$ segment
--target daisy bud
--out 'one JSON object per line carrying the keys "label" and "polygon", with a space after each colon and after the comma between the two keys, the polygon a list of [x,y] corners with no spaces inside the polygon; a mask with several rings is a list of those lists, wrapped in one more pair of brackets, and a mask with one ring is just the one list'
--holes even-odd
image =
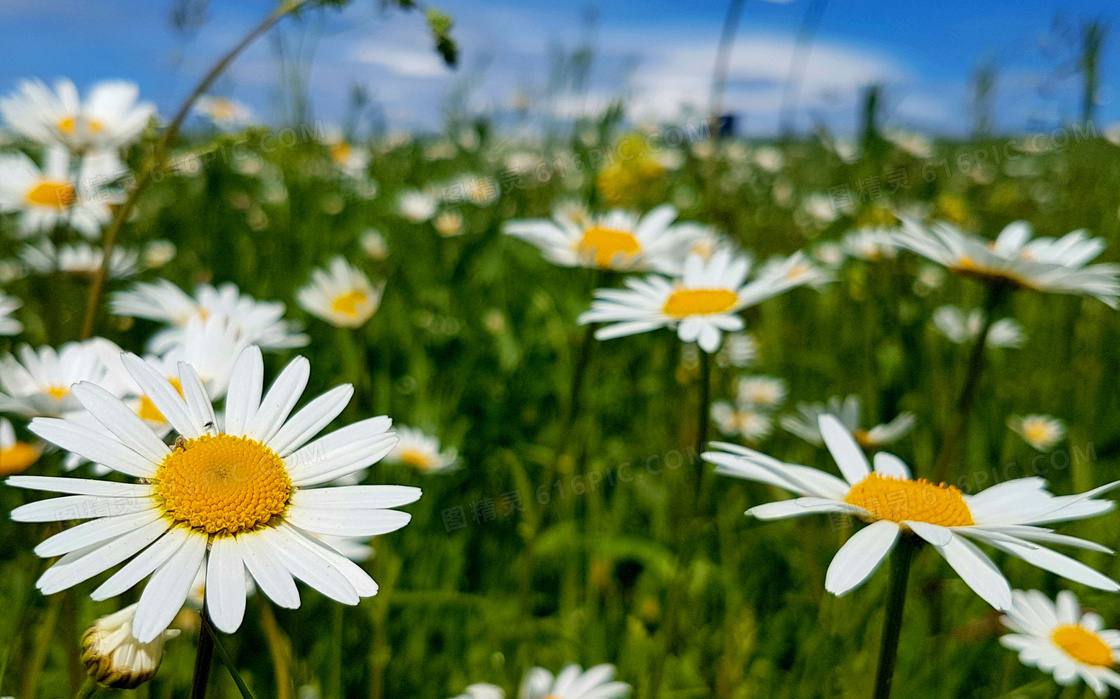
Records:
{"label": "daisy bud", "polygon": [[102,685],[114,689],[133,689],[154,677],[162,660],[164,642],[179,635],[180,631],[172,629],[165,630],[149,643],[141,643],[132,635],[132,625],[137,606],[134,604],[117,612],[100,618],[86,631],[81,640],[82,652],[81,658],[90,677]]}

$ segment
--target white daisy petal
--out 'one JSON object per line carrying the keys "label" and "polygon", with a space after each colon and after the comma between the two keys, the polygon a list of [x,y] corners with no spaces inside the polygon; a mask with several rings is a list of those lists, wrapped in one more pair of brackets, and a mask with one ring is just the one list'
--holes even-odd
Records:
{"label": "white daisy petal", "polygon": [[378,586],[369,575],[358,565],[335,551],[323,542],[308,535],[295,526],[285,524],[280,527],[289,537],[289,541],[301,546],[307,552],[322,559],[329,565],[340,572],[347,580],[361,598],[377,595]]}
{"label": "white daisy petal", "polygon": [[407,525],[411,518],[411,514],[394,510],[372,509],[349,509],[343,510],[301,507],[293,505],[287,513],[286,520],[300,528],[313,533],[334,536],[368,538],[395,531]]}
{"label": "white daisy petal", "polygon": [[1006,579],[987,556],[972,544],[960,536],[954,535],[950,543],[936,548],[964,581],[970,587],[983,599],[996,609],[1003,611],[1010,609],[1012,601],[1011,589]]}
{"label": "white daisy petal", "polygon": [[227,395],[224,430],[226,434],[239,437],[248,435],[249,426],[259,408],[263,385],[263,359],[260,348],[256,346],[250,346],[243,350],[236,361],[232,371],[232,377]]}
{"label": "white daisy petal", "polygon": [[169,523],[165,520],[160,519],[102,544],[72,552],[62,557],[36,581],[36,586],[45,596],[67,589],[87,580],[132,557],[161,536],[169,528]]}
{"label": "white daisy petal", "polygon": [[10,486],[33,490],[82,495],[113,497],[142,497],[150,495],[152,491],[151,486],[146,484],[130,484],[84,479],[43,476],[28,476],[20,475],[9,477],[4,483]]}
{"label": "white daisy petal", "polygon": [[294,609],[300,607],[300,597],[294,581],[287,569],[273,552],[273,548],[262,539],[273,534],[270,528],[258,532],[242,533],[238,535],[243,560],[246,567],[263,592],[274,602],[283,608]]}
{"label": "white daisy petal", "polygon": [[268,445],[271,440],[281,428],[304,391],[310,375],[310,363],[304,357],[297,357],[283,370],[261,402],[260,407],[250,423],[247,432],[249,437]]}
{"label": "white daisy petal", "polygon": [[349,605],[357,605],[360,599],[354,587],[342,573],[320,556],[310,555],[294,534],[282,526],[275,528],[273,536],[260,539],[270,547],[272,552],[294,577],[302,581],[326,596],[338,602]]}
{"label": "white daisy petal", "polygon": [[121,357],[126,369],[142,390],[177,433],[189,439],[198,438],[205,433],[203,422],[198,422],[191,416],[183,399],[169,381],[158,370],[136,355],[127,353]]}
{"label": "white daisy petal", "polygon": [[333,389],[313,400],[289,419],[269,442],[269,446],[283,458],[302,446],[321,431],[341,413],[349,403],[354,393],[353,385],[345,384]]}
{"label": "white daisy petal", "polygon": [[311,489],[297,489],[291,499],[292,506],[308,509],[335,509],[339,510],[358,509],[382,509],[398,507],[416,502],[422,495],[421,488],[406,486],[387,486],[371,485],[369,486],[352,486]]}
{"label": "white daisy petal", "polygon": [[909,468],[901,459],[894,455],[886,452],[877,452],[874,457],[874,468],[876,472],[882,475],[909,480],[912,478]]}
{"label": "white daisy petal", "polygon": [[219,536],[214,539],[207,561],[205,603],[215,627],[226,633],[233,633],[240,627],[246,607],[246,589],[245,570],[238,540],[231,536]]}
{"label": "white daisy petal", "polygon": [[153,573],[140,598],[132,628],[133,634],[140,643],[149,643],[163,632],[179,612],[185,602],[206,554],[207,538],[193,533],[187,539],[182,546]]}
{"label": "white daisy petal", "polygon": [[209,396],[201,380],[193,367],[183,362],[179,362],[178,369],[185,402],[189,413],[194,421],[201,424],[204,434],[216,430],[217,419]]}
{"label": "white daisy petal", "polygon": [[830,452],[848,483],[854,485],[866,478],[871,472],[867,459],[850,432],[834,415],[824,414],[817,419],[821,435]]}
{"label": "white daisy petal", "polygon": [[141,512],[93,520],[70,528],[51,536],[35,548],[35,553],[41,557],[57,556],[128,533],[160,518],[161,512],[156,508]]}
{"label": "white daisy petal", "polygon": [[72,421],[52,418],[35,418],[28,428],[38,436],[65,450],[75,453],[94,463],[103,465],[125,474],[141,478],[150,478],[156,474],[156,465],[112,437],[98,432]]}
{"label": "white daisy petal", "polygon": [[190,530],[184,527],[173,527],[163,536],[120,569],[90,595],[93,600],[100,601],[116,596],[130,589],[154,571],[179,550],[191,535]]}
{"label": "white daisy petal", "polygon": [[154,464],[161,463],[170,452],[168,447],[137,414],[104,388],[88,382],[79,382],[72,387],[72,391],[88,412],[127,446]]}
{"label": "white daisy petal", "polygon": [[852,536],[841,548],[833,559],[826,574],[825,589],[835,595],[841,596],[863,583],[883,561],[894,546],[900,534],[900,528],[893,522],[881,520],[868,525]]}

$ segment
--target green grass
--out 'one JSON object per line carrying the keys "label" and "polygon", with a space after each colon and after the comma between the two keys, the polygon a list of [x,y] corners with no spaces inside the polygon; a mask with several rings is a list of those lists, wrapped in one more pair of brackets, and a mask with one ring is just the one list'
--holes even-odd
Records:
{"label": "green grass", "polygon": [[[887,581],[886,568],[843,599],[824,593],[824,570],[853,527],[838,527],[825,516],[763,524],[742,515],[749,506],[785,496],[767,487],[706,474],[711,516],[688,515],[689,486],[701,466],[695,460],[696,373],[681,364],[681,343],[668,331],[594,344],[581,408],[569,430],[563,422],[583,331],[574,320],[590,301],[591,273],[549,266],[532,247],[501,235],[507,219],[544,215],[559,198],[595,199],[593,178],[576,172],[505,192],[494,206],[462,205],[466,234],[450,239],[395,215],[396,193],[469,172],[499,177],[502,146],[483,130],[480,148],[432,163],[420,142],[375,150],[370,172],[380,191],[370,200],[328,171],[321,146],[309,142],[260,154],[267,166],[247,175],[218,158],[196,176],[168,176],[149,191],[123,237],[126,247],[162,237],[176,243],[180,255],[159,274],[188,289],[199,281],[233,282],[257,298],[284,300],[298,319],[293,294],[315,267],[339,252],[388,284],[380,311],[363,329],[345,333],[306,317],[313,371],[308,396],[357,376],[358,393],[348,418],[387,414],[402,424],[425,427],[460,448],[466,467],[448,475],[422,476],[402,467],[377,465],[367,482],[421,485],[425,493],[408,528],[376,540],[377,556],[366,564],[383,592],[341,615],[343,696],[445,698],[480,680],[515,690],[526,668],[613,662],[642,699],[660,676],[659,697],[867,697],[874,677]],[[884,204],[960,202],[972,227],[987,235],[1022,217],[1047,236],[1085,227],[1115,246],[1120,230],[1120,150],[1099,138],[1013,161],[1036,174],[1012,177],[1000,166],[977,178],[958,163],[1001,143],[939,143],[931,180],[923,176],[923,161],[884,147],[850,166],[813,143],[782,144],[788,165],[777,176],[726,157],[686,157],[656,184],[684,219],[716,223],[762,259],[836,238]],[[920,262],[904,252],[895,261],[848,262],[824,291],[796,290],[747,313],[748,329],[760,340],[761,358],[751,372],[778,375],[790,384],[790,404],[858,393],[870,424],[913,410],[919,427],[891,450],[927,476],[953,412],[967,353],[930,329],[931,312],[945,302],[977,307],[984,295],[978,283],[951,277],[925,296],[913,292]],[[1120,477],[1120,320],[1099,301],[1022,292],[1002,310],[1023,323],[1028,339],[1022,349],[991,351],[964,450],[952,469],[967,491],[1040,467],[1055,493],[1078,492]],[[998,645],[999,619],[932,551],[923,550],[915,563],[903,630],[895,697],[1054,697],[1058,686]],[[0,645],[9,654],[0,694],[20,696],[51,604],[31,586],[45,564],[30,553],[44,530],[4,520],[0,522]],[[56,344],[77,337],[88,284],[77,279],[31,277],[8,284],[5,291],[23,299],[27,342]],[[326,687],[332,664],[333,603],[302,587],[303,608],[274,614],[290,645],[294,686]],[[811,236],[773,196],[775,186],[800,196],[902,170],[909,173],[910,188],[869,201]],[[48,643],[38,697],[69,696],[70,655],[82,630],[123,601],[90,602],[93,581],[67,599]],[[278,696],[256,595],[239,634],[223,640],[257,698]],[[1081,458],[1042,460],[1004,425],[1009,414],[1050,413],[1068,422],[1069,436],[1057,452]],[[164,667],[139,697],[186,697],[196,638],[191,630],[167,645]],[[828,454],[779,431],[760,448],[770,455],[836,472]],[[993,556],[1014,587],[1055,593],[1068,584],[1008,556]],[[154,325],[104,316],[99,331],[128,349],[140,350]],[[1115,513],[1061,529],[1112,546],[1120,544]],[[1085,605],[1120,626],[1120,598],[1070,583]],[[385,233],[390,256],[374,262],[362,256],[358,238],[369,226]],[[716,368],[712,397],[728,398],[738,370]],[[1104,554],[1079,552],[1074,556],[1115,577],[1120,565]],[[0,487],[0,506],[5,512],[37,496]],[[224,668],[215,664],[215,696],[238,696]],[[469,524],[448,532],[444,513],[462,506]],[[494,518],[473,522],[471,506],[492,499]],[[44,456],[34,472],[57,472],[60,456]],[[12,257],[19,245],[3,233],[0,258]],[[515,492],[524,511],[498,511]],[[269,377],[290,357],[268,355]],[[1082,686],[1059,696],[1089,696]]]}

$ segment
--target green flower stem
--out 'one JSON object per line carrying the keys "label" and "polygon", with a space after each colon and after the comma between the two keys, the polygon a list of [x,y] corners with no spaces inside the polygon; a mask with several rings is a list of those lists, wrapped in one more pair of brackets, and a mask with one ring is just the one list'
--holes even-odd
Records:
{"label": "green flower stem", "polygon": [[896,665],[907,587],[912,560],[920,545],[919,541],[912,535],[903,533],[891,557],[890,586],[886,607],[880,647],[880,654],[873,699],[889,699]]}
{"label": "green flower stem", "polygon": [[210,631],[208,614],[204,607],[202,613],[192,680],[192,687],[189,699],[205,699],[209,682],[214,646],[214,636]]}
{"label": "green flower stem", "polygon": [[89,699],[95,695],[100,688],[97,682],[92,679],[87,677],[85,681],[73,696],[73,699]]}

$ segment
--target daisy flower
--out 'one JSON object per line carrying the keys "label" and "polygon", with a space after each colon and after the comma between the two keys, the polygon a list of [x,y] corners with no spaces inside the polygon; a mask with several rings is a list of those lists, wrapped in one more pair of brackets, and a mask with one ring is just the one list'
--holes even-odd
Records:
{"label": "daisy flower", "polygon": [[1024,417],[1014,416],[1009,418],[1007,423],[1009,428],[1024,439],[1030,446],[1040,451],[1049,451],[1066,435],[1066,427],[1060,419],[1045,415],[1028,415]]}
{"label": "daisy flower", "polygon": [[32,444],[21,442],[17,439],[12,423],[5,418],[0,417],[0,476],[7,476],[23,472],[37,461],[41,453],[41,449]]}
{"label": "daisy flower", "polygon": [[365,148],[349,143],[339,129],[333,128],[328,131],[324,144],[331,161],[343,174],[356,179],[365,177],[370,160],[370,154]]}
{"label": "daisy flower", "polygon": [[433,221],[433,225],[439,235],[446,237],[454,237],[460,235],[464,232],[462,215],[456,211],[444,211],[437,215]]}
{"label": "daisy flower", "polygon": [[466,687],[463,693],[452,699],[505,699],[505,693],[501,688],[494,685],[482,683],[476,683]]}
{"label": "daisy flower", "polygon": [[374,229],[369,229],[362,234],[360,241],[361,247],[366,256],[375,261],[382,261],[388,258],[389,253],[385,238],[381,232]]}
{"label": "daisy flower", "polygon": [[798,498],[755,506],[746,514],[765,520],[829,513],[854,515],[869,524],[843,544],[826,572],[825,589],[838,597],[863,584],[893,548],[900,535],[915,535],[932,545],[969,586],[990,605],[1004,611],[1011,608],[1011,587],[990,559],[969,540],[974,539],[1065,578],[1103,590],[1120,591],[1120,584],[1078,561],[1040,545],[1044,542],[1111,552],[1092,542],[1056,533],[1040,525],[1089,518],[1112,510],[1115,503],[1092,498],[1120,485],[1118,481],[1079,495],[1055,496],[1046,491],[1046,482],[1038,477],[1009,480],[971,496],[952,486],[912,480],[909,469],[898,457],[881,451],[874,458],[874,472],[853,436],[839,419],[827,413],[819,417],[819,430],[844,479],[805,466],[789,464],[744,447],[723,443],[712,445],[720,451],[706,452],[702,458],[717,465],[716,473],[778,486],[797,494]]}
{"label": "daisy flower", "polygon": [[682,222],[670,227],[672,232],[689,238],[691,242],[687,249],[687,254],[695,254],[707,259],[711,257],[719,250],[727,250],[733,253],[738,250],[737,242],[710,226],[692,222]]}
{"label": "daisy flower", "polygon": [[747,284],[750,260],[721,250],[707,260],[695,255],[687,257],[681,279],[671,279],[660,276],[625,280],[626,289],[598,289],[590,310],[580,316],[579,324],[608,323],[594,333],[597,339],[604,340],[665,328],[676,329],[682,342],[697,342],[705,352],[716,352],[721,344],[723,332],[737,332],[745,327],[739,311],[796,287],[809,283],[817,277],[804,269],[805,259],[799,252]]}
{"label": "daisy flower", "polygon": [[678,213],[672,205],[660,205],[642,216],[635,213],[617,209],[600,216],[583,219],[569,217],[558,209],[551,219],[532,219],[509,221],[505,227],[505,233],[535,245],[549,262],[566,267],[584,267],[628,271],[654,271],[676,275],[693,242],[696,230],[671,226]]}
{"label": "daisy flower", "polygon": [[193,298],[166,279],[152,283],[137,283],[130,290],[114,293],[110,303],[111,312],[119,316],[143,318],[175,326],[155,334],[150,342],[150,349],[157,353],[163,353],[176,344],[181,344],[183,329],[193,317],[199,316],[205,319],[213,315],[222,315],[236,323],[246,344],[255,344],[266,350],[279,350],[305,346],[309,341],[308,336],[299,333],[299,325],[283,320],[285,305],[280,302],[262,302],[240,292],[236,285],[228,282],[216,288],[209,284],[198,285]]}
{"label": "daisy flower", "polygon": [[992,284],[1034,289],[1039,291],[1093,296],[1115,309],[1120,301],[1120,265],[1110,264],[1087,265],[1089,261],[1097,257],[1107,246],[1102,238],[1090,238],[1084,230],[1074,231],[1058,239],[1045,237],[1032,240],[1033,230],[1029,223],[1019,220],[1005,227],[994,242],[964,233],[951,224],[940,222],[927,227],[907,218],[895,239],[897,245],[944,266],[956,274],[973,277]]}
{"label": "daisy flower", "polygon": [[384,282],[374,286],[363,272],[350,264],[341,256],[336,256],[331,261],[328,269],[317,269],[312,272],[312,282],[297,291],[297,301],[301,308],[337,327],[353,328],[361,326],[371,318],[378,308],[384,288]]}
{"label": "daisy flower", "polygon": [[413,223],[421,223],[429,220],[435,215],[438,202],[430,194],[416,190],[407,190],[400,194],[397,201],[397,208],[400,216]]}
{"label": "daisy flower", "polygon": [[773,421],[769,415],[749,405],[735,404],[725,401],[719,401],[712,404],[711,416],[721,433],[728,436],[740,436],[748,442],[756,442],[766,438],[772,433]]}
{"label": "daisy flower", "polygon": [[1105,623],[1097,613],[1083,612],[1073,592],[1062,590],[1054,602],[1038,590],[1025,591],[1015,590],[1012,594],[1012,606],[1000,620],[1012,633],[1000,637],[1001,645],[1018,653],[1020,662],[1053,675],[1056,682],[1064,686],[1074,685],[1081,678],[1099,698],[1107,695],[1109,685],[1120,690],[1120,675],[1113,669],[1120,659],[1120,631],[1103,628]]}
{"label": "daisy flower", "polygon": [[888,423],[877,425],[869,429],[861,429],[861,402],[859,397],[853,394],[842,400],[838,397],[831,397],[827,404],[817,403],[812,404],[800,403],[797,407],[798,415],[784,415],[780,420],[780,424],[784,429],[816,446],[822,446],[824,442],[818,428],[818,417],[823,414],[831,414],[839,418],[842,423],[854,435],[856,440],[865,448],[878,448],[893,443],[912,430],[916,422],[915,416],[909,412],[901,413]]}
{"label": "daisy flower", "polygon": [[737,384],[737,400],[741,405],[753,406],[768,410],[774,410],[780,407],[785,400],[787,393],[787,388],[785,382],[779,378],[767,376],[740,377]]}
{"label": "daisy flower", "polygon": [[727,334],[722,348],[716,357],[717,364],[722,367],[746,368],[752,366],[758,358],[758,342],[749,332]]}
{"label": "daisy flower", "polygon": [[567,666],[555,677],[544,668],[534,667],[526,675],[520,688],[519,699],[615,699],[629,695],[632,689],[629,684],[613,680],[615,675],[614,665],[600,664],[585,671],[578,665],[572,664]]}
{"label": "daisy flower", "polygon": [[103,189],[101,185],[118,178],[127,171],[114,154],[101,153],[84,156],[77,169],[80,174],[80,182],[75,182],[69,153],[61,146],[46,150],[42,169],[24,153],[0,154],[0,212],[19,212],[18,230],[22,238],[50,232],[59,226],[69,226],[88,238],[98,238],[102,227],[112,219],[111,204],[119,203],[119,195]]}
{"label": "daisy flower", "polygon": [[83,635],[81,641],[82,654],[81,659],[89,676],[103,686],[115,689],[133,689],[153,678],[161,665],[165,642],[180,635],[180,631],[176,629],[167,629],[148,642],[142,643],[135,638],[132,631],[138,604],[134,604],[109,615],[98,618]]}
{"label": "daisy flower", "polygon": [[852,231],[846,234],[841,242],[841,246],[845,255],[868,261],[876,261],[886,259],[891,259],[897,256],[897,246],[895,242],[895,232],[891,230],[882,228],[870,228]]}
{"label": "daisy flower", "polygon": [[92,520],[47,538],[35,551],[43,557],[62,556],[36,583],[44,595],[67,589],[128,560],[91,597],[100,601],[124,593],[150,574],[137,606],[132,632],[138,642],[150,642],[163,632],[183,605],[204,559],[207,564],[205,604],[216,628],[228,633],[238,630],[245,611],[246,573],[279,607],[298,608],[301,600],[293,579],[299,579],[335,601],[351,605],[377,593],[377,585],[365,571],[311,535],[371,537],[400,529],[411,516],[393,509],[418,500],[420,489],[398,486],[316,487],[370,466],[386,455],[397,442],[388,417],[367,419],[310,441],[343,411],[354,393],[351,385],[337,387],[291,414],[309,380],[310,363],[300,356],[291,362],[262,397],[263,359],[255,345],[242,352],[235,366],[221,426],[199,377],[191,366],[181,363],[179,377],[183,395],[156,368],[133,354],[123,356],[127,369],[180,436],[170,448],[124,403],[94,384],[83,382],[72,388],[80,403],[113,434],[112,438],[68,420],[35,419],[30,430],[51,443],[140,481],[133,484],[81,479],[16,476],[6,480],[11,486],[70,494],[22,506],[11,513],[16,521]]}
{"label": "daisy flower", "polygon": [[399,463],[411,466],[424,473],[436,473],[454,470],[459,466],[457,449],[449,447],[441,451],[439,438],[429,435],[418,429],[406,427],[398,427],[398,435],[400,440],[385,460],[389,462]]}
{"label": "daisy flower", "polygon": [[[44,239],[37,245],[27,245],[20,252],[20,258],[29,270],[40,275],[47,275],[59,272],[79,276],[92,276],[98,273],[103,263],[104,257],[103,250],[92,246],[87,243],[66,244],[56,247],[50,240]],[[111,279],[128,278],[138,273],[139,252],[115,246],[111,254],[108,274]]]}
{"label": "daisy flower", "polygon": [[[932,319],[935,328],[943,335],[955,344],[964,344],[976,340],[982,330],[985,319],[985,312],[978,308],[967,312],[959,307],[946,305],[935,310]],[[1009,317],[994,322],[990,327],[985,346],[992,347],[1016,348],[1021,346],[1025,339],[1023,328],[1019,323]]]}
{"label": "daisy flower", "polygon": [[155,106],[147,102],[136,102],[140,91],[135,83],[123,81],[106,81],[95,84],[83,103],[73,82],[63,79],[57,81],[53,91],[41,81],[23,81],[16,92],[0,100],[0,113],[11,130],[41,145],[59,144],[76,153],[103,150],[116,150],[137,140],[155,113]]}
{"label": "daisy flower", "polygon": [[7,336],[19,334],[23,329],[22,324],[16,319],[11,317],[12,313],[22,306],[22,301],[16,298],[6,295],[0,291],[0,336]]}
{"label": "daisy flower", "polygon": [[174,259],[177,253],[177,249],[174,243],[166,240],[154,240],[145,245],[142,256],[142,261],[145,268],[152,269],[163,267]]}
{"label": "daisy flower", "polygon": [[17,349],[18,360],[11,354],[0,356],[0,411],[29,417],[40,416],[57,417],[82,407],[71,393],[71,386],[80,381],[103,383],[109,380],[108,371],[98,355],[97,345],[105,340],[95,339],[81,343],[75,342],[64,344],[59,350],[46,346],[34,349],[25,344]]}
{"label": "daisy flower", "polygon": [[252,112],[245,104],[229,98],[207,95],[203,95],[195,102],[194,110],[204,116],[216,126],[223,130],[236,130],[252,124],[253,120]]}

